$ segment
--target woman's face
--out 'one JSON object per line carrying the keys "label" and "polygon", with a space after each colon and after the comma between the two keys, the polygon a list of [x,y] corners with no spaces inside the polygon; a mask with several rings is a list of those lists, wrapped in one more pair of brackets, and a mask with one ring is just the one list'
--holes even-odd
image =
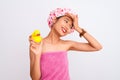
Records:
{"label": "woman's face", "polygon": [[64,36],[70,33],[71,33],[71,32],[73,28],[73,22],[71,18],[67,16],[64,16],[60,17],[58,20],[57,18],[53,27],[55,31],[56,29],[56,33],[57,31],[60,36]]}

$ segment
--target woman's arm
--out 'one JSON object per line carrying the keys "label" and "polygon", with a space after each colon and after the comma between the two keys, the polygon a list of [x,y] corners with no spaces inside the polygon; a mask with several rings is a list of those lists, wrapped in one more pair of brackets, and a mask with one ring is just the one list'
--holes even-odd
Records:
{"label": "woman's arm", "polygon": [[39,80],[41,76],[40,67],[40,63],[41,49],[41,44],[35,43],[34,41],[30,40],[30,50],[29,48],[30,52],[29,51],[30,55],[30,75],[32,79],[33,80]]}
{"label": "woman's arm", "polygon": [[78,25],[78,15],[68,14],[66,14],[72,17],[73,18],[73,22],[74,28],[80,35],[81,33],[83,38],[84,37],[87,41],[89,43],[82,43],[78,42],[70,41],[70,45],[71,43],[69,50],[73,50],[84,51],[97,51],[101,49],[102,49],[102,47],[100,43],[92,36],[86,31],[80,27]]}
{"label": "woman's arm", "polygon": [[[92,36],[87,32],[83,34],[82,37],[84,37],[87,41],[87,43],[83,43],[79,42],[69,41],[70,45],[71,43],[69,50],[73,50],[82,51],[97,51],[102,49],[102,47],[100,43]],[[79,26],[77,30],[79,33],[82,33],[82,30]]]}
{"label": "woman's arm", "polygon": [[[41,75],[40,68],[40,57],[33,55],[31,59],[30,60],[30,75],[32,80],[39,80]],[[30,52],[30,56],[34,53]]]}

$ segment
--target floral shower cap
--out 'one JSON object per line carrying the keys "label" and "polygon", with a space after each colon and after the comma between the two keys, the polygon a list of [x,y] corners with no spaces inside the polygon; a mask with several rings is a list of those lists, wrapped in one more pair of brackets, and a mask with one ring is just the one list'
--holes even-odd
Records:
{"label": "floral shower cap", "polygon": [[67,8],[58,8],[50,12],[49,16],[47,22],[48,20],[48,24],[51,29],[52,23],[53,25],[53,20],[55,17],[59,17],[65,15],[66,13],[70,13],[75,14],[71,9]]}

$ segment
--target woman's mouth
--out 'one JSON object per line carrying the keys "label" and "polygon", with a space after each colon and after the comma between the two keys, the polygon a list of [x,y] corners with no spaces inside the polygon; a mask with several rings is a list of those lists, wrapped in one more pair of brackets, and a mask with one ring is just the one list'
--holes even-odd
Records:
{"label": "woman's mouth", "polygon": [[62,28],[62,32],[65,33],[68,31],[63,27]]}

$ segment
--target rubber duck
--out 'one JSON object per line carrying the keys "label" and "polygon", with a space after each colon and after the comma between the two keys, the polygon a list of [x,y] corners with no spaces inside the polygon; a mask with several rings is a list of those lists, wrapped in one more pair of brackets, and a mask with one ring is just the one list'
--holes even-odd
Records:
{"label": "rubber duck", "polygon": [[42,39],[41,34],[40,36],[40,31],[38,30],[34,30],[34,31],[31,36],[34,41],[38,43],[40,43]]}

